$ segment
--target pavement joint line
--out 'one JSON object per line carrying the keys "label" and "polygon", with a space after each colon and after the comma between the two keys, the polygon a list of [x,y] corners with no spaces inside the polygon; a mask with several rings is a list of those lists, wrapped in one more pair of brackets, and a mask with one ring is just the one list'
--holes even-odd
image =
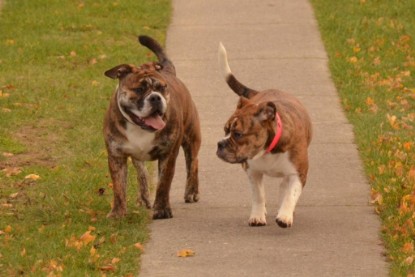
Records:
{"label": "pavement joint line", "polygon": [[182,27],[191,28],[195,27],[197,28],[201,27],[208,28],[216,28],[231,27],[252,26],[266,26],[264,27],[273,26],[305,26],[309,27],[311,25],[307,23],[301,24],[300,24],[296,22],[285,23],[281,22],[282,23],[274,22],[271,22],[267,23],[260,23],[252,24],[248,23],[228,24],[220,24],[222,25],[216,24],[194,24],[180,23],[172,24],[169,26],[174,27]]}
{"label": "pavement joint line", "polygon": [[[268,57],[259,57],[249,56],[251,57],[243,58],[239,57],[235,58],[230,58],[229,60],[230,64],[233,61],[242,61],[261,60],[259,61],[266,60],[271,60],[269,61],[278,60],[302,60],[300,61],[309,60],[314,60],[327,61],[329,60],[325,57],[311,56],[288,57],[274,57],[276,56]],[[176,58],[174,63],[181,62],[200,62],[213,61],[212,59],[206,58],[202,59],[188,58]]]}

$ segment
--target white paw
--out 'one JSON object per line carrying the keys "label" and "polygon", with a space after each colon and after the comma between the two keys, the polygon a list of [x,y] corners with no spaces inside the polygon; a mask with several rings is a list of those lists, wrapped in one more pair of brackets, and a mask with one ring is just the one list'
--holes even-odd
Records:
{"label": "white paw", "polygon": [[248,221],[249,226],[265,226],[266,224],[266,213],[261,214],[263,215],[253,215],[252,213]]}
{"label": "white paw", "polygon": [[291,227],[293,223],[293,213],[287,214],[278,213],[277,217],[276,218],[276,222],[280,227],[284,228]]}

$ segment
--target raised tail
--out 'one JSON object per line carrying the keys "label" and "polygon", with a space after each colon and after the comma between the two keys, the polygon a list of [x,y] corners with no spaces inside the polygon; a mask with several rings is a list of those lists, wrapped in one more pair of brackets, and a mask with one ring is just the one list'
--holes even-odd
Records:
{"label": "raised tail", "polygon": [[167,56],[162,47],[157,41],[150,37],[145,35],[140,35],[138,38],[140,44],[146,47],[152,51],[157,57],[159,61],[159,62],[163,67],[163,69],[175,74],[175,68],[173,64],[169,58]]}
{"label": "raised tail", "polygon": [[218,58],[219,56],[219,64],[223,72],[226,81],[228,85],[237,95],[242,96],[248,98],[250,98],[257,94],[258,92],[252,89],[247,87],[238,81],[232,73],[227,59],[227,53],[225,48],[221,42],[219,44]]}

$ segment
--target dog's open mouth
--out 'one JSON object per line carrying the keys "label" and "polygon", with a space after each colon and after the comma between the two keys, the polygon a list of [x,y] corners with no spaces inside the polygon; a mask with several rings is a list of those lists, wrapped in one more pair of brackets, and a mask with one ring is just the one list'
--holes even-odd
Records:
{"label": "dog's open mouth", "polygon": [[160,112],[156,112],[147,117],[141,118],[131,112],[128,112],[128,114],[135,124],[146,130],[152,131],[156,131],[160,130],[164,128],[166,124],[163,120],[162,118],[162,114]]}

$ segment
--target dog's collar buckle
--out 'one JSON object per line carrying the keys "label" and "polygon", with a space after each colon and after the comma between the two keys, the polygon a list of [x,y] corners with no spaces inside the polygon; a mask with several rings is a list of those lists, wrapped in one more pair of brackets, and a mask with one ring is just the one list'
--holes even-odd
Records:
{"label": "dog's collar buckle", "polygon": [[269,153],[275,148],[279,141],[281,137],[282,133],[283,125],[280,117],[277,111],[276,116],[276,133],[271,143],[267,149],[265,153],[265,154]]}

